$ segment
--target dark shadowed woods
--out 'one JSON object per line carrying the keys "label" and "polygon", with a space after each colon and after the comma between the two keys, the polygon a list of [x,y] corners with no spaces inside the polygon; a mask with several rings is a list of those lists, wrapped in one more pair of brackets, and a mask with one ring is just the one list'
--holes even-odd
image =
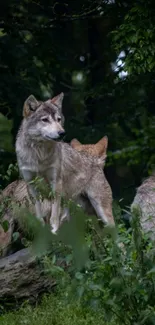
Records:
{"label": "dark shadowed woods", "polygon": [[[155,11],[154,0],[57,0],[1,0],[0,5],[0,190],[18,177],[18,170],[13,167],[16,162],[14,142],[22,117],[23,102],[31,94],[42,101],[63,92],[65,93],[63,110],[65,117],[66,142],[76,138],[83,143],[95,143],[106,134],[109,140],[108,153],[105,172],[112,189],[114,198],[118,200],[123,208],[131,204],[137,186],[154,170],[155,158]],[[138,211],[133,211],[132,229],[124,226],[120,215],[123,210],[114,202],[115,214],[117,221],[116,232],[107,231],[94,220],[86,219],[84,213],[77,207],[70,205],[71,221],[62,226],[58,236],[52,236],[48,226],[43,227],[24,206],[11,205],[7,199],[0,203],[0,229],[5,247],[8,246],[7,257],[0,258],[0,324],[9,325],[23,324],[40,325],[52,324],[77,325],[105,324],[112,325],[155,325],[155,247],[147,236],[143,236]],[[25,306],[19,312],[11,313],[9,309],[18,304],[18,298]],[[53,294],[44,298],[41,305],[38,304],[38,296],[45,291]],[[36,309],[25,304],[30,295],[36,303]],[[15,211],[16,222],[13,222],[11,206]],[[30,256],[30,247],[34,255]],[[1,216],[5,217],[1,224]],[[27,260],[22,258],[27,255]]]}
{"label": "dark shadowed woods", "polygon": [[[123,199],[122,204],[129,204],[135,192],[135,187],[153,170],[155,158],[154,150],[155,140],[155,119],[154,115],[155,93],[155,16],[153,0],[126,1],[112,0],[98,1],[86,0],[70,1],[24,0],[20,2],[16,0],[7,0],[0,3],[0,173],[5,174],[9,164],[15,162],[14,141],[21,120],[23,103],[27,96],[33,94],[40,99],[52,97],[62,91],[65,93],[64,107],[66,134],[66,141],[70,141],[74,136],[84,143],[96,143],[105,133],[109,138],[108,159],[106,169],[106,173],[113,190],[114,198]],[[7,180],[1,179],[2,188],[7,184]],[[12,181],[18,175],[12,174]]]}

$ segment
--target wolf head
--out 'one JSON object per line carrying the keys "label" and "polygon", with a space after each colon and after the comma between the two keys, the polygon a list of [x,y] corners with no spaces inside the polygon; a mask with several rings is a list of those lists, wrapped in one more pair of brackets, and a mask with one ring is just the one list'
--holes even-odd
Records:
{"label": "wolf head", "polygon": [[76,149],[78,151],[82,152],[86,152],[91,155],[93,156],[100,157],[105,157],[106,159],[106,155],[108,144],[108,138],[109,137],[105,136],[103,138],[99,140],[96,144],[81,144],[77,139],[73,139],[70,144],[71,144],[72,148]]}
{"label": "wolf head", "polygon": [[103,138],[99,140],[96,144],[81,144],[77,139],[73,139],[70,144],[71,146],[71,147],[80,152],[86,153],[92,156],[94,156],[98,158],[98,163],[102,168],[104,167],[107,155],[108,139],[107,135],[106,137],[105,135]]}
{"label": "wolf head", "polygon": [[26,100],[24,104],[23,111],[23,115],[26,127],[27,134],[33,139],[38,140],[55,140],[60,138],[64,136],[65,132],[63,127],[64,123],[64,117],[62,113],[62,105],[64,94],[60,92],[60,94],[51,99],[47,100],[48,101],[42,102],[38,101],[32,94]]}

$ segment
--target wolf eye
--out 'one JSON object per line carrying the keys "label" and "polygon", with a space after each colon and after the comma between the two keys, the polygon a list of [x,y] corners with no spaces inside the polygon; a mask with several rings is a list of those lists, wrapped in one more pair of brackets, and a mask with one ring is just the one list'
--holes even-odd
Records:
{"label": "wolf eye", "polygon": [[57,120],[59,122],[61,122],[61,117],[58,117]]}
{"label": "wolf eye", "polygon": [[49,122],[48,118],[42,118],[42,121],[45,122]]}

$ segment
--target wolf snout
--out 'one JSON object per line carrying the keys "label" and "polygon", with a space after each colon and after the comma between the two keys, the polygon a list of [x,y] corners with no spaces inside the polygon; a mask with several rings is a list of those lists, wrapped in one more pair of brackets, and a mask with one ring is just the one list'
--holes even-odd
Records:
{"label": "wolf snout", "polygon": [[58,134],[60,138],[61,136],[61,138],[65,136],[66,132],[64,131],[59,131]]}

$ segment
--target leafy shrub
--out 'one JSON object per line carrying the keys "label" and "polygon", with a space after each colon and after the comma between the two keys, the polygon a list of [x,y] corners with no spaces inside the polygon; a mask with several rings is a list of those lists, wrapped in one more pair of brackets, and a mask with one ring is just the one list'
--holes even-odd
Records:
{"label": "leafy shrub", "polygon": [[26,211],[24,207],[15,207],[20,217],[20,225],[29,235],[32,241],[32,247],[37,254],[45,254],[51,250],[51,258],[44,256],[45,271],[50,274],[54,275],[58,280],[60,293],[63,292],[64,302],[74,301],[84,308],[90,308],[103,315],[106,322],[110,322],[115,321],[119,325],[125,324],[128,325],[151,325],[155,324],[155,270],[154,265],[155,259],[154,254],[155,250],[154,245],[142,232],[139,213],[135,210],[132,217],[132,227],[127,230],[124,225],[120,223],[120,215],[121,211],[118,206],[114,205],[115,218],[118,222],[118,225],[114,231],[107,227],[99,227],[97,219],[91,219],[84,215],[83,211],[77,206],[70,201],[70,212],[72,216],[71,221],[63,224],[57,236],[52,235],[48,226],[42,227],[39,221]]}
{"label": "leafy shrub", "polygon": [[[58,270],[56,264],[57,258],[48,263],[46,258],[46,267],[48,264],[48,271],[55,272],[59,278],[59,282],[65,289],[65,299],[69,301],[72,299],[79,303],[87,308],[90,307],[98,313],[101,309],[107,322],[115,320],[117,324],[138,325],[143,324],[147,325],[155,324],[155,279],[154,256],[154,246],[141,231],[139,216],[134,212],[132,225],[132,233],[131,228],[127,231],[122,224],[118,226],[118,231],[119,235],[115,238],[109,235],[105,237],[105,231],[94,227],[93,223],[89,220],[89,232],[86,237],[86,241],[89,248],[89,259],[85,260],[85,263],[81,269],[74,268],[70,255],[65,257],[66,262],[70,260],[68,264],[68,272],[61,272],[59,266]],[[118,247],[118,243],[123,243],[123,249]],[[55,263],[55,268],[52,267]]]}

